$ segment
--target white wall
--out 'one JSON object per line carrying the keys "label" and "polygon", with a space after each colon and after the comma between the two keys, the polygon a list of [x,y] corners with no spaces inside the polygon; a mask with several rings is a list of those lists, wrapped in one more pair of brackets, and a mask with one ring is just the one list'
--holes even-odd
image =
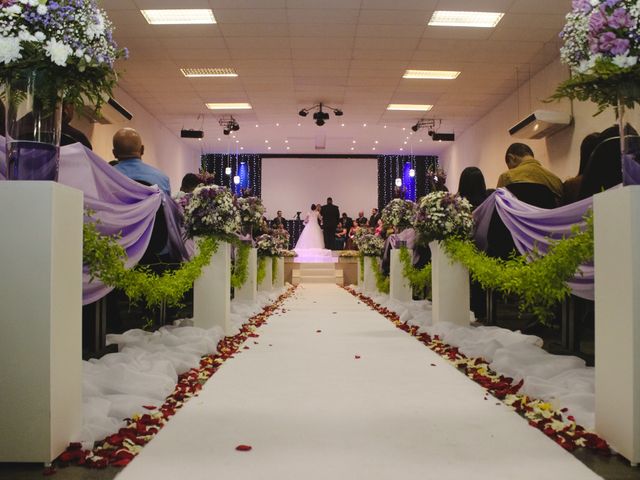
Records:
{"label": "white wall", "polygon": [[130,122],[123,119],[122,123],[109,125],[93,124],[82,118],[75,118],[72,125],[81,130],[88,136],[95,152],[107,161],[113,160],[112,149],[112,137],[120,128],[127,127],[135,128],[142,137],[145,148],[143,161],[157,167],[170,177],[172,193],[178,191],[184,174],[190,172],[198,172],[200,165],[200,150],[196,140],[185,140],[180,138],[178,132],[173,132],[163,125],[142,106],[122,89],[116,89],[113,97],[134,115]]}
{"label": "white wall", "polygon": [[[593,118],[598,106],[588,102],[571,102],[564,100],[558,103],[546,103],[542,101],[552,95],[558,84],[568,77],[568,69],[557,60],[545,68],[513,94],[462,134],[456,137],[456,141],[440,155],[440,162],[448,173],[447,185],[451,191],[457,191],[460,172],[468,166],[477,166],[483,171],[488,189],[495,187],[500,173],[506,170],[504,155],[507,148],[512,142],[522,142],[531,146],[537,159],[563,180],[578,174],[580,143],[587,134],[607,128],[615,123],[615,117],[612,108]],[[570,112],[573,108],[574,124],[552,136],[542,140],[523,140],[508,136],[508,129],[536,109],[545,109]],[[638,112],[633,112],[628,118],[637,129],[640,125]]]}
{"label": "white wall", "polygon": [[335,205],[355,219],[359,210],[363,210],[368,218],[372,208],[377,207],[377,158],[356,159],[308,158],[263,158],[262,163],[262,198],[267,210],[267,217],[271,219],[281,209],[285,218],[292,219],[297,211],[308,212],[312,203],[325,203],[328,196],[332,197]]}

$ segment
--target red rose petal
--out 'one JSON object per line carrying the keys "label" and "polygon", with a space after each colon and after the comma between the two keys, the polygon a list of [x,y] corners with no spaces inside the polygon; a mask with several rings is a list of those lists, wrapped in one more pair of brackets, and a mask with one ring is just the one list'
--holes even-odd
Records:
{"label": "red rose petal", "polygon": [[43,476],[50,476],[56,474],[56,469],[52,466],[51,466],[44,468],[44,469],[42,473]]}
{"label": "red rose petal", "polygon": [[237,451],[251,451],[252,449],[252,447],[248,445],[240,444],[242,445],[238,445],[236,448]]}
{"label": "red rose petal", "polygon": [[316,333],[320,333],[323,331],[320,330],[316,330]]}
{"label": "red rose petal", "polygon": [[360,359],[361,357],[362,356],[356,355],[355,354],[355,359]]}

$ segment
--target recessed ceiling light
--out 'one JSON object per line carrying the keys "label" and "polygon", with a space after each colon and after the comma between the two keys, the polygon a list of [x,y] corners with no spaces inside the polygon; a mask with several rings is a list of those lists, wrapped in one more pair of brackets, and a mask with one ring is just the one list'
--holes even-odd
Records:
{"label": "recessed ceiling light", "polygon": [[240,150],[244,150],[244,146],[243,148],[241,145]]}
{"label": "recessed ceiling light", "polygon": [[403,151],[404,151],[404,149],[402,147],[398,150]]}
{"label": "recessed ceiling light", "polygon": [[497,12],[479,12],[457,11],[435,11],[428,24],[430,26],[444,26],[465,27],[494,28],[500,21],[505,13]]}
{"label": "recessed ceiling light", "polygon": [[281,125],[278,123],[275,124],[277,128],[278,127]]}
{"label": "recessed ceiling light", "polygon": [[418,141],[422,143],[424,141],[421,139]]}
{"label": "recessed ceiling light", "polygon": [[285,148],[288,150],[290,150],[290,147],[288,146]]}
{"label": "recessed ceiling light", "polygon": [[149,9],[140,11],[149,24],[159,25],[178,24],[215,24],[216,20],[211,9]]}
{"label": "recessed ceiling light", "polygon": [[367,127],[367,124],[365,123],[364,122],[363,127]]}
{"label": "recessed ceiling light", "polygon": [[406,127],[404,127],[403,126],[402,131],[406,131]]}
{"label": "recessed ceiling light", "polygon": [[267,149],[270,150],[271,150],[271,149],[270,145]]}
{"label": "recessed ceiling light", "polygon": [[259,126],[259,124],[256,124],[255,127],[258,128]]}
{"label": "recessed ceiling light", "polygon": [[252,109],[252,106],[248,103],[206,103],[206,107],[211,110],[231,110],[248,109]]}
{"label": "recessed ceiling light", "polygon": [[285,143],[289,143],[289,141],[287,140],[285,140]]}
{"label": "recessed ceiling light", "polygon": [[266,141],[264,142],[268,144],[269,142],[269,140],[264,140]]}
{"label": "recessed ceiling light", "polygon": [[219,141],[221,141],[221,138],[216,139]]}
{"label": "recessed ceiling light", "polygon": [[354,147],[351,147],[350,150],[353,151],[354,149]]}
{"label": "recessed ceiling light", "polygon": [[298,123],[297,126],[300,127],[301,125],[301,123]]}
{"label": "recessed ceiling light", "polygon": [[377,149],[374,147],[371,149],[374,151]]}
{"label": "recessed ceiling light", "polygon": [[447,71],[425,70],[406,70],[402,78],[409,79],[428,79],[447,80],[451,80],[455,79],[459,76],[461,72],[457,71]]}
{"label": "recessed ceiling light", "polygon": [[387,125],[385,125],[382,127],[386,129],[387,127]]}
{"label": "recessed ceiling light", "polygon": [[192,78],[196,77],[237,77],[238,75],[233,68],[180,68],[180,70],[184,76]]}
{"label": "recessed ceiling light", "polygon": [[344,127],[346,125],[343,123],[342,122],[341,127]]}
{"label": "recessed ceiling light", "polygon": [[355,144],[356,144],[356,140],[353,140],[352,143]]}
{"label": "recessed ceiling light", "polygon": [[407,141],[406,141],[403,142],[405,146],[407,143]]}
{"label": "recessed ceiling light", "polygon": [[428,111],[432,109],[434,105],[422,104],[389,104],[386,110],[397,111]]}
{"label": "recessed ceiling light", "polygon": [[376,139],[374,143],[377,144],[380,142],[377,140]]}
{"label": "recessed ceiling light", "polygon": [[236,143],[239,143],[239,140],[236,140]]}

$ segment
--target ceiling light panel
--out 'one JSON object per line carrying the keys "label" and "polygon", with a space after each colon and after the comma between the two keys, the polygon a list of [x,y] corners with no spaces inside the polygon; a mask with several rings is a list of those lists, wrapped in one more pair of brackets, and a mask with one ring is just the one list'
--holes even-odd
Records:
{"label": "ceiling light panel", "polygon": [[409,79],[426,79],[447,80],[451,80],[455,79],[459,76],[461,72],[457,71],[447,71],[425,70],[406,70],[402,78]]}
{"label": "ceiling light panel", "polygon": [[435,11],[428,24],[430,26],[444,26],[463,27],[494,28],[498,24],[504,15],[504,13],[498,12],[477,12],[455,11]]}
{"label": "ceiling light panel", "polygon": [[234,69],[230,68],[181,68],[180,70],[185,77],[195,78],[200,77],[237,77],[238,75]]}
{"label": "ceiling light panel", "polygon": [[206,107],[211,110],[241,110],[252,109],[252,106],[248,103],[206,103]]}
{"label": "ceiling light panel", "polygon": [[432,109],[434,105],[420,104],[389,104],[386,110],[395,111],[428,111]]}
{"label": "ceiling light panel", "polygon": [[149,24],[156,25],[185,24],[215,24],[216,20],[211,9],[151,9],[149,10],[141,10],[142,14]]}

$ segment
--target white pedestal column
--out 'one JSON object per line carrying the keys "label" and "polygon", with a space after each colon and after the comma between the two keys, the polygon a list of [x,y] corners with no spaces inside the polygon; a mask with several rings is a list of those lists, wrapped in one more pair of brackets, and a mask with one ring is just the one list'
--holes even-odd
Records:
{"label": "white pedestal column", "polygon": [[620,453],[634,464],[640,463],[640,249],[640,186],[630,186],[619,189],[610,190],[594,196],[595,270],[595,321],[596,431]]}
{"label": "white pedestal column", "polygon": [[208,266],[203,268],[203,274],[194,282],[194,325],[201,328],[208,329],[219,325],[227,335],[232,333],[230,321],[230,287],[231,271],[230,246],[228,242],[221,241]]}
{"label": "white pedestal column", "polygon": [[391,249],[390,254],[390,297],[395,300],[401,302],[410,302],[412,299],[412,289],[410,283],[404,276],[402,263],[400,259],[400,249]]}
{"label": "white pedestal column", "polygon": [[273,290],[272,265],[272,257],[266,257],[265,262],[265,275],[262,281],[258,285],[258,291],[263,292],[270,292]]}
{"label": "white pedestal column", "polygon": [[371,293],[375,294],[379,293],[377,289],[375,272],[374,272],[372,264],[372,257],[378,266],[379,261],[377,257],[364,256],[364,291],[367,293]]}
{"label": "white pedestal column", "polygon": [[0,237],[0,361],[1,394],[0,399],[0,462],[49,462],[61,454],[82,428],[82,246],[83,196],[81,191],[53,182],[0,181],[0,223],[2,230]]}
{"label": "white pedestal column", "polygon": [[361,278],[362,272],[362,268],[361,263],[359,257],[357,260],[357,274],[356,285],[360,286],[363,285],[363,281]]}
{"label": "white pedestal column", "polygon": [[273,286],[275,290],[280,290],[284,288],[284,257],[277,257],[273,260],[277,263],[276,268],[277,273],[275,282]]}
{"label": "white pedestal column", "polygon": [[247,278],[243,286],[235,289],[235,300],[252,304],[256,302],[257,296],[257,249],[251,248],[249,253]]}
{"label": "white pedestal column", "polygon": [[451,261],[444,251],[439,242],[430,242],[430,246],[432,258],[432,301],[433,323],[448,322],[463,326],[470,325],[470,308],[469,277],[468,270],[459,263]]}

